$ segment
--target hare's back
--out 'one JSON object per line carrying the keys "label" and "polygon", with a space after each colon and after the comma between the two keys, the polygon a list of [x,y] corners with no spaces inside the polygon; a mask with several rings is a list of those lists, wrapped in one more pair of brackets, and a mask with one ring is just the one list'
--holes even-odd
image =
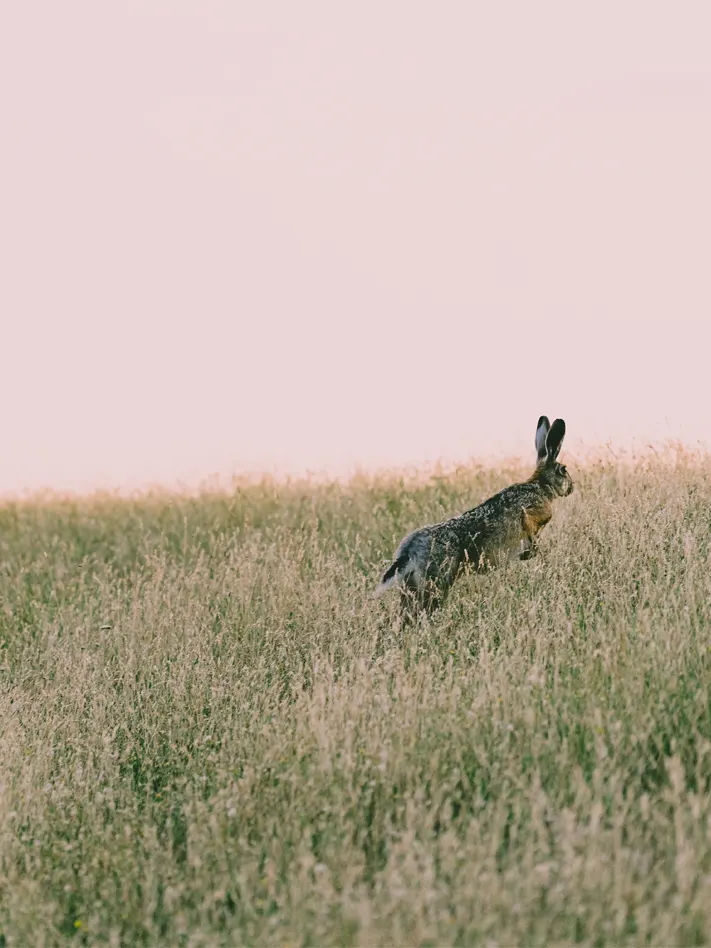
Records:
{"label": "hare's back", "polygon": [[521,509],[528,509],[541,503],[540,492],[536,484],[530,483],[513,484],[489,498],[471,512],[487,520],[492,521],[506,519],[512,512],[518,517]]}
{"label": "hare's back", "polygon": [[509,487],[494,495],[462,516],[461,529],[476,537],[479,552],[489,554],[498,549],[515,548],[521,537],[521,512],[535,503],[535,494],[528,489],[529,485],[522,484]]}

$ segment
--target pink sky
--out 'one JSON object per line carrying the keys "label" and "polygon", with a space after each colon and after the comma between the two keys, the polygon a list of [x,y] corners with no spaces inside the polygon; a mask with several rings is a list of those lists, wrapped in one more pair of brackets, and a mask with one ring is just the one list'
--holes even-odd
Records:
{"label": "pink sky", "polygon": [[711,441],[708,357],[711,337],[711,9],[706,3],[598,2],[594,4],[399,0],[240,2],[125,0],[118,2],[6,3],[0,16],[0,280],[2,436],[1,491],[41,487],[135,486],[244,470],[326,471],[529,451],[538,414],[566,417],[571,444],[676,438]]}

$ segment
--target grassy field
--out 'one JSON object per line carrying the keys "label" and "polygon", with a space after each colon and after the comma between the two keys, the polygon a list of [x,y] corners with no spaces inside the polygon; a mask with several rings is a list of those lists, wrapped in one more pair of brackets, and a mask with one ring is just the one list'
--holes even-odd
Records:
{"label": "grassy field", "polygon": [[395,599],[368,599],[380,572],[405,531],[473,505],[527,469],[471,469],[407,482],[394,477],[323,486],[265,484],[194,498],[48,500],[0,507],[0,944],[231,945],[706,944],[711,936],[711,459],[669,452],[665,457],[577,464],[567,458],[577,493],[559,502],[538,558],[484,577],[463,578],[434,620],[398,632],[393,623]]}

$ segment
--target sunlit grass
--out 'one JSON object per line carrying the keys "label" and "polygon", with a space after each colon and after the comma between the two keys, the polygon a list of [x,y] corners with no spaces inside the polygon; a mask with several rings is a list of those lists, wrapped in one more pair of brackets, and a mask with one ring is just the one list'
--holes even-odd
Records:
{"label": "sunlit grass", "polygon": [[254,485],[199,497],[102,498],[9,504],[0,509],[0,926],[6,945],[88,943],[197,945],[270,944],[704,944],[711,934],[711,459],[670,453],[660,458],[569,464],[577,492],[559,503],[536,559],[487,576],[463,578],[434,620],[397,632],[392,601],[369,598],[380,573],[405,531],[470,507],[527,470],[469,468],[430,479],[362,478],[345,485]]}

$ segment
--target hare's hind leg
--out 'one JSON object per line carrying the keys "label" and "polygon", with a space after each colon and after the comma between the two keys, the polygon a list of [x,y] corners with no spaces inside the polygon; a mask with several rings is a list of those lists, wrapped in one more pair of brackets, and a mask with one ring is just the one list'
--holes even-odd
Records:
{"label": "hare's hind leg", "polygon": [[414,573],[409,575],[401,587],[400,592],[400,614],[404,625],[415,621],[423,613],[429,615],[439,607],[443,598],[443,591],[430,579],[418,573]]}
{"label": "hare's hind leg", "polygon": [[405,586],[401,589],[400,598],[401,615],[406,625],[415,620],[422,614],[430,616],[441,607],[447,595],[450,586],[438,583],[430,579],[425,579],[417,586]]}
{"label": "hare's hind leg", "polygon": [[404,586],[400,591],[399,615],[400,625],[402,627],[412,624],[416,620],[420,610],[420,605],[417,592]]}
{"label": "hare's hind leg", "polygon": [[417,620],[425,605],[424,587],[425,583],[419,576],[410,574],[400,589],[400,616],[402,625],[408,625]]}

